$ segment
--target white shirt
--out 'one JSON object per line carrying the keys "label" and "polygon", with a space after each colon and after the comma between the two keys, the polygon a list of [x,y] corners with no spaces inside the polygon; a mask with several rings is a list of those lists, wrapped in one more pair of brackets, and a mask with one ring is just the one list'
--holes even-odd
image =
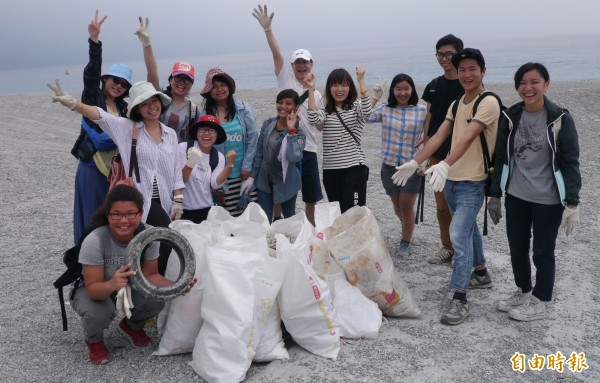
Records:
{"label": "white shirt", "polygon": [[145,221],[149,212],[152,194],[153,181],[156,176],[161,204],[164,210],[169,214],[171,210],[174,190],[185,188],[182,177],[181,166],[178,161],[177,150],[178,141],[175,131],[161,123],[162,142],[158,145],[147,132],[143,122],[136,123],[129,119],[121,117],[115,117],[99,108],[100,120],[94,120],[104,132],[108,134],[118,147],[126,173],[128,172],[130,159],[133,128],[133,123],[141,130],[137,142],[136,151],[141,180],[140,184],[133,173],[134,183],[144,198],[144,210],[142,220]]}
{"label": "white shirt", "polygon": [[[225,159],[222,153],[218,152],[218,163],[213,173],[210,166],[210,154],[203,153],[202,159],[194,166],[187,182],[185,183],[183,208],[187,210],[197,210],[213,206],[213,198],[211,188],[216,189],[220,188],[224,184],[217,184],[216,180],[223,170],[225,163]],[[179,161],[183,165],[182,170],[187,162],[187,142],[181,142],[178,148]],[[199,147],[197,141],[194,141],[194,147]]]}
{"label": "white shirt", "polygon": [[[300,107],[298,115],[300,120],[300,125],[306,136],[304,150],[310,152],[317,152],[316,130],[315,126],[309,123],[307,111],[308,111],[308,97]],[[281,91],[287,89],[291,89],[297,92],[300,97],[306,90],[300,82],[296,78],[290,64],[285,61],[277,78],[278,91]],[[314,92],[315,101],[317,105],[317,109],[323,108],[322,97],[321,93],[316,89]]]}

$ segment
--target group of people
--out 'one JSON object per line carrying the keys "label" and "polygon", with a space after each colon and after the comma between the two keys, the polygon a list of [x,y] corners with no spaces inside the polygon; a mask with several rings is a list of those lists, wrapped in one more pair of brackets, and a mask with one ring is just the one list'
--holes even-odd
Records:
{"label": "group of people", "polygon": [[[450,285],[454,292],[440,322],[455,326],[469,316],[468,289],[492,287],[476,217],[486,198],[486,186],[490,177],[488,210],[494,224],[502,217],[500,198],[505,197],[507,235],[517,292],[508,299],[497,303],[497,308],[517,320],[540,320],[547,315],[545,303],[552,299],[555,267],[554,249],[559,227],[566,226],[569,235],[579,218],[577,209],[581,184],[577,135],[571,115],[544,95],[551,83],[547,69],[540,63],[525,63],[515,74],[515,88],[522,101],[504,111],[497,97],[488,97],[482,81],[486,71],[484,57],[478,49],[465,48],[461,39],[449,34],[437,42],[435,55],[444,73],[426,85],[421,106],[413,79],[403,72],[395,76],[388,88],[383,80],[376,83],[371,97],[365,83],[365,70],[358,66],[355,71],[358,88],[347,69],[334,69],[326,80],[323,96],[315,87],[314,60],[308,49],[297,49],[287,63],[272,30],[273,13],[269,14],[266,6],[258,6],[252,13],[264,31],[273,59],[278,88],[274,117],[266,119],[259,130],[251,105],[235,98],[236,83],[232,76],[218,67],[208,70],[201,93],[204,103],[196,106],[188,97],[195,80],[195,66],[183,61],[174,63],[166,89],[161,89],[149,32],[149,19],[142,20],[135,33],[142,44],[148,80],[132,83],[132,72],[125,64],[116,64],[102,74],[102,45],[98,38],[105,18],[92,20],[88,27],[90,61],[84,71],[84,90],[80,101],[65,92],[57,81],[52,100],[82,114],[81,131],[72,152],[79,160],[75,182],[74,243],[81,242],[95,215],[96,235],[84,238],[82,250],[93,248],[94,256],[81,257],[88,294],[85,305],[73,305],[82,318],[91,361],[99,365],[111,359],[102,339],[102,331],[114,317],[115,305],[110,301],[122,283],[112,283],[127,273],[125,257],[115,260],[116,270],[103,260],[113,256],[111,247],[98,243],[97,236],[122,249],[142,223],[165,227],[174,219],[188,219],[198,223],[205,219],[212,205],[219,204],[235,216],[240,214],[249,200],[257,201],[270,220],[295,215],[297,193],[301,190],[307,219],[314,224],[314,205],[323,198],[317,155],[317,132],[322,132],[322,181],[328,200],[339,202],[342,213],[355,205],[365,206],[369,172],[360,139],[367,123],[381,123],[381,181],[403,230],[397,255],[410,256],[415,220],[414,206],[424,176],[431,173],[442,247],[427,260],[434,264],[454,261]],[[119,152],[126,170],[134,158],[139,168],[133,187],[119,186],[109,191],[106,176],[114,153]],[[157,312],[152,306],[119,328],[138,346],[148,344],[141,322]],[[161,284],[170,248],[160,245],[159,255],[147,254],[149,274]],[[532,233],[536,283],[532,285],[529,255]],[[486,159],[486,155],[495,154],[495,164]],[[102,310],[104,320],[95,319]]]}

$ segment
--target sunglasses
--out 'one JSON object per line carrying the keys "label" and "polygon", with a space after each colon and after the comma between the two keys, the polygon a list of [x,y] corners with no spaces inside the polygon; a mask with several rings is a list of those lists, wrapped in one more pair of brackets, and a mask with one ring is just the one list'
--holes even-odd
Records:
{"label": "sunglasses", "polygon": [[174,83],[182,83],[186,85],[189,85],[193,83],[192,79],[185,75],[182,75],[173,77]]}
{"label": "sunglasses", "polygon": [[125,89],[131,88],[130,87],[130,85],[128,81],[124,79],[117,77],[113,76],[109,76],[112,80],[112,82],[116,85],[118,85]]}

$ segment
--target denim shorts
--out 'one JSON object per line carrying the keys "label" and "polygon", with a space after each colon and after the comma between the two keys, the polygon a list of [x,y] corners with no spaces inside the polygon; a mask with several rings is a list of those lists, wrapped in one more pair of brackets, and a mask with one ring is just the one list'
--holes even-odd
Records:
{"label": "denim shorts", "polygon": [[301,164],[302,198],[305,203],[315,203],[321,200],[323,197],[319,172],[317,154],[314,152],[303,151],[303,158]]}
{"label": "denim shorts", "polygon": [[416,172],[409,178],[404,186],[398,186],[394,184],[392,180],[392,176],[396,171],[395,167],[390,165],[382,164],[381,169],[381,175],[382,183],[387,196],[391,196],[403,193],[404,194],[418,194],[420,189],[421,177]]}

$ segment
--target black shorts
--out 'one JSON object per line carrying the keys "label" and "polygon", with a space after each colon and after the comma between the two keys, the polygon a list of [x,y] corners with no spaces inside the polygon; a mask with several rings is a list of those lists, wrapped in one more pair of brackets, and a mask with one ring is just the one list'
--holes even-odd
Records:
{"label": "black shorts", "polygon": [[390,165],[382,164],[381,171],[381,175],[382,183],[387,196],[391,196],[403,193],[404,194],[418,194],[420,189],[421,180],[421,176],[415,172],[407,181],[407,183],[403,186],[398,186],[393,183],[392,176],[396,171],[395,167]]}

